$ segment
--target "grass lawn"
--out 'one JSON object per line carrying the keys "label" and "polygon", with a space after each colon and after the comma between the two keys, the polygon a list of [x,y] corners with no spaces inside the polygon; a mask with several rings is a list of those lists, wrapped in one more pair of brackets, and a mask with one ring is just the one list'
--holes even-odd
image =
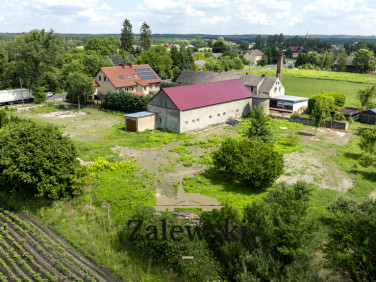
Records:
{"label": "grass lawn", "polygon": [[365,88],[371,84],[368,84],[353,82],[330,80],[316,79],[312,78],[308,78],[294,77],[284,76],[282,81],[287,95],[305,97],[309,97],[324,91],[326,92],[331,91],[338,91],[344,93],[346,96],[346,101],[345,106],[355,107],[359,107],[360,105],[356,97],[358,90]]}

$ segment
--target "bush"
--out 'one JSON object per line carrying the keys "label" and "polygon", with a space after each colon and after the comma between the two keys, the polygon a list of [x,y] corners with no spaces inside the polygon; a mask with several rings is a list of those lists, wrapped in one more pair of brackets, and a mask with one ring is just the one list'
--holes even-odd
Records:
{"label": "bush", "polygon": [[334,91],[332,92],[322,92],[318,94],[314,95],[309,98],[308,104],[308,108],[311,112],[312,111],[314,107],[314,105],[318,97],[325,97],[328,99],[329,105],[329,109],[332,110],[339,110],[343,108],[345,104],[346,99],[346,95],[340,92]]}
{"label": "bush", "polygon": [[63,136],[61,132],[56,126],[36,123],[31,121],[21,121],[17,122],[11,122],[6,126],[0,129],[0,189],[8,191],[14,191],[38,197],[45,197],[53,199],[57,199],[65,196],[78,194],[82,191],[83,181],[86,171],[79,163],[77,159],[78,154],[74,146],[69,137]]}
{"label": "bush", "polygon": [[214,166],[218,169],[224,169],[226,173],[240,181],[249,183],[252,186],[256,188],[264,188],[272,185],[275,181],[283,172],[283,156],[279,153],[269,144],[262,141],[256,141],[243,138],[239,139],[227,138],[222,144],[221,148],[217,151],[213,152],[213,160]]}
{"label": "bush", "polygon": [[[153,263],[167,266],[179,274],[183,281],[210,281],[218,279],[218,265],[213,259],[210,251],[205,241],[198,240],[197,235],[191,241],[186,231],[181,234],[175,233],[176,239],[182,239],[178,241],[173,241],[170,237],[171,232],[167,232],[165,241],[162,237],[162,220],[166,220],[166,229],[169,230],[173,225],[175,230],[180,227],[183,231],[186,224],[176,219],[170,212],[166,212],[159,216],[152,207],[147,207],[139,206],[133,210],[131,220],[143,220],[142,226],[135,236],[136,241],[129,239],[136,223],[129,224],[125,223],[118,233],[118,241],[120,249],[125,249],[132,255],[143,259],[149,263]],[[194,260],[186,261],[181,258],[187,255],[194,256]],[[188,224],[192,230],[196,230],[201,227]],[[155,228],[146,228],[151,225]]]}
{"label": "bush", "polygon": [[114,110],[119,111],[130,113],[142,111],[147,111],[147,104],[153,96],[153,95],[146,96],[142,96],[130,93],[124,92],[120,92],[118,93],[109,93],[104,96],[104,100],[102,106],[106,109]]}
{"label": "bush", "polygon": [[346,118],[344,114],[340,112],[335,112],[333,116],[333,120],[336,121],[341,121],[346,120]]}
{"label": "bush", "polygon": [[299,118],[302,116],[297,112],[295,112],[290,116],[295,118]]}

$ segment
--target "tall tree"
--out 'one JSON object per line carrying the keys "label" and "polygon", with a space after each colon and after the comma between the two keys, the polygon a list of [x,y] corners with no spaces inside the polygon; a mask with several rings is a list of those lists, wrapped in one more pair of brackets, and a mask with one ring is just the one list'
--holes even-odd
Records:
{"label": "tall tree", "polygon": [[93,81],[92,78],[80,72],[76,71],[77,72],[71,73],[69,74],[67,80],[66,86],[67,92],[67,100],[68,100],[75,103],[77,102],[80,111],[80,107],[81,103],[86,103],[88,95],[90,95],[92,90],[92,85]]}
{"label": "tall tree", "polygon": [[251,110],[250,114],[249,123],[250,121],[250,126],[247,133],[246,132],[247,137],[251,139],[252,140],[268,142],[272,140],[273,136],[270,127],[270,118],[265,113],[263,107],[259,106]]}
{"label": "tall tree", "polygon": [[311,114],[311,116],[313,120],[315,129],[315,136],[317,132],[317,128],[321,126],[325,121],[325,118],[328,116],[329,112],[329,105],[328,100],[324,97],[319,97],[316,102]]}
{"label": "tall tree", "polygon": [[64,51],[61,40],[58,37],[53,31],[46,32],[44,29],[40,30],[35,29],[28,33],[25,33],[17,37],[15,41],[15,57],[16,69],[19,76],[23,78],[27,85],[34,84],[39,86],[39,80],[42,73],[47,71],[58,63]]}
{"label": "tall tree", "polygon": [[342,71],[346,71],[346,67],[347,57],[348,57],[345,49],[343,46],[342,44],[339,50],[338,58],[337,63],[337,71],[344,72]]}
{"label": "tall tree", "polygon": [[372,107],[371,106],[374,98],[376,98],[376,86],[372,85],[374,86],[370,86],[364,89],[360,89],[358,92],[357,97],[360,102],[361,106],[361,109]]}
{"label": "tall tree", "polygon": [[254,49],[258,49],[260,50],[264,48],[265,46],[265,40],[261,35],[257,35],[255,39],[255,44]]}
{"label": "tall tree", "polygon": [[120,48],[128,52],[133,53],[133,45],[134,37],[132,31],[132,26],[129,20],[127,19],[125,19],[123,23],[123,27],[121,31],[121,35],[120,39],[121,43],[120,44]]}
{"label": "tall tree", "polygon": [[145,22],[144,22],[141,27],[140,30],[140,43],[142,50],[142,51],[146,51],[151,47],[152,41],[152,33],[149,25]]}
{"label": "tall tree", "polygon": [[376,65],[375,58],[373,52],[370,51],[366,49],[360,49],[355,53],[355,57],[353,61],[354,66],[361,72],[364,73],[366,72],[375,70]]}

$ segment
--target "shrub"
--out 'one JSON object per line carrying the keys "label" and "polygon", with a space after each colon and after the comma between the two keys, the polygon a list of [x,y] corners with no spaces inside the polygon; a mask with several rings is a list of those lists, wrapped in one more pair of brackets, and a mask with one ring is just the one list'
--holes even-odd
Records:
{"label": "shrub", "polygon": [[69,137],[63,136],[60,130],[55,126],[47,124],[42,124],[24,120],[19,122],[11,122],[0,130],[0,189],[8,191],[12,190],[39,197],[47,197],[53,199],[57,199],[66,196],[79,194],[82,190],[84,184],[83,180],[86,172],[77,159],[78,154],[74,146]]}
{"label": "shrub", "polygon": [[275,181],[283,172],[283,157],[281,154],[274,150],[273,146],[262,141],[256,141],[243,138],[239,139],[227,138],[222,144],[222,145],[218,151],[213,152],[213,160],[214,166],[218,169],[224,169],[225,172],[239,181],[246,182],[256,188],[264,188],[272,185]]}
{"label": "shrub", "polygon": [[346,118],[344,114],[340,112],[335,112],[333,116],[333,120],[336,121],[341,121],[346,120]]}
{"label": "shrub", "polygon": [[147,110],[147,104],[153,96],[142,96],[130,93],[124,92],[117,93],[109,93],[104,96],[104,100],[102,106],[106,109],[120,111],[129,113]]}
{"label": "shrub", "polygon": [[295,112],[290,116],[295,118],[299,118],[302,116],[297,112]]}
{"label": "shrub", "polygon": [[346,95],[340,92],[335,91],[333,92],[322,92],[318,94],[314,95],[309,98],[308,105],[309,110],[312,111],[314,107],[314,105],[318,97],[325,97],[328,99],[329,105],[329,109],[332,110],[339,110],[343,108],[346,100]]}

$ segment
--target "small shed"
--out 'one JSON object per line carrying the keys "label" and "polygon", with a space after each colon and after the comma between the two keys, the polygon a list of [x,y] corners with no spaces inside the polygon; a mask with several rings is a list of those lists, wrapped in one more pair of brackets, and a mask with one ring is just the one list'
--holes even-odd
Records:
{"label": "small shed", "polygon": [[339,110],[332,110],[330,111],[331,115],[334,115],[335,112],[339,112],[343,114],[347,119],[351,117],[354,120],[358,120],[360,116],[359,113],[360,110],[358,108],[350,107],[344,107],[343,109]]}
{"label": "small shed", "polygon": [[376,124],[376,108],[370,108],[372,109],[365,110],[361,112],[361,122],[363,123],[372,124]]}
{"label": "small shed", "polygon": [[285,110],[298,111],[301,107],[308,106],[308,101],[309,99],[305,97],[283,95],[281,96],[275,96],[270,98],[270,108],[285,109]]}
{"label": "small shed", "polygon": [[146,130],[151,130],[155,129],[155,120],[157,115],[158,114],[153,112],[143,111],[144,112],[140,112],[124,115],[125,119],[125,128],[127,131],[138,132]]}

